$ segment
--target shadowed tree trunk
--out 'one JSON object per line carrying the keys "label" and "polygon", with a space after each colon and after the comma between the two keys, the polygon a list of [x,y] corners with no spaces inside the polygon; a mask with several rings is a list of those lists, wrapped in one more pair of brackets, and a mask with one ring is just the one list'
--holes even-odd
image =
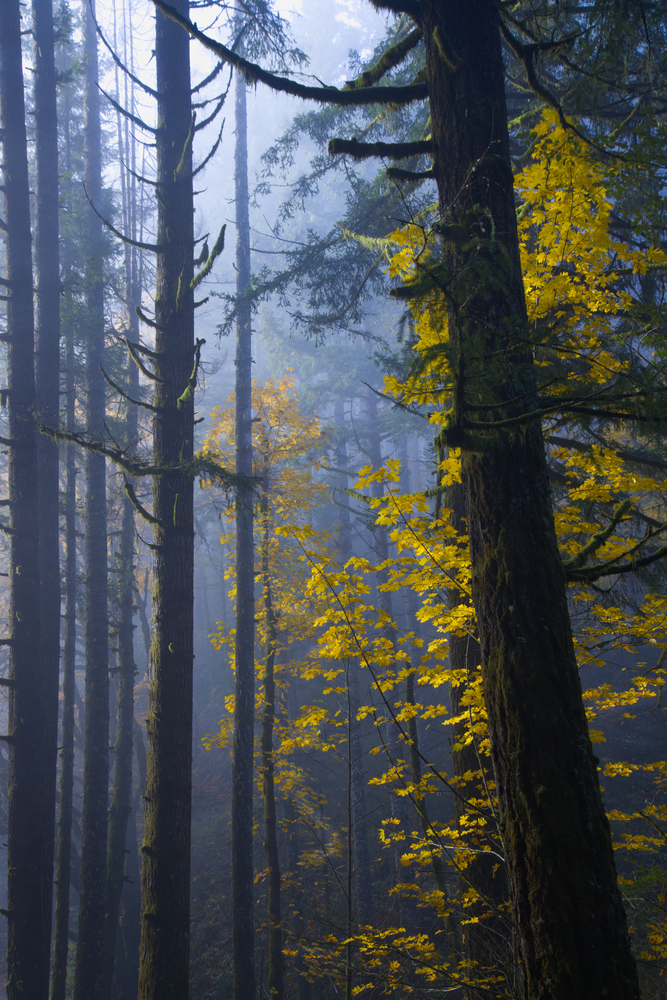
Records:
{"label": "shadowed tree trunk", "polygon": [[[637,977],[616,877],[609,830],[600,795],[596,765],[588,734],[566,603],[565,577],[557,547],[541,430],[534,420],[518,434],[492,430],[485,441],[459,437],[463,448],[463,478],[472,563],[472,587],[481,641],[483,680],[506,859],[527,997],[575,1000],[605,995],[608,1000],[638,998]],[[498,10],[490,0],[421,0],[418,17],[424,33],[434,152],[434,171],[443,221],[461,226],[483,248],[491,237],[503,245],[503,253],[488,256],[489,276],[475,279],[467,268],[466,250],[444,241],[445,265],[459,277],[449,285],[449,335],[460,360],[459,379],[475,377],[476,402],[499,408],[488,411],[491,420],[522,414],[534,405],[535,376],[530,356],[519,353],[513,332],[521,334],[526,318],[510,163]],[[488,357],[508,351],[490,373]]]}
{"label": "shadowed tree trunk", "polygon": [[9,637],[2,640],[9,645],[9,728],[7,878],[7,918],[8,922],[7,989],[10,1000],[27,997],[43,1000],[48,996],[53,843],[52,817],[46,815],[45,804],[51,801],[52,788],[48,786],[50,707],[45,702],[40,653],[39,590],[39,555],[34,364],[34,325],[29,192],[21,45],[20,4],[9,0],[0,5],[0,110],[2,118],[3,164],[3,186],[5,203],[6,276],[1,282],[7,301],[7,364],[9,452],[10,576]]}
{"label": "shadowed tree trunk", "polygon": [[[120,542],[117,557],[118,613],[117,639],[118,651],[118,682],[116,735],[114,751],[114,777],[108,829],[107,856],[107,898],[105,948],[105,997],[111,997],[118,946],[118,933],[125,874],[127,825],[132,811],[132,769],[134,713],[134,593],[135,585],[134,508],[129,496],[123,498]],[[136,248],[125,245],[124,252],[127,336],[134,344],[139,341],[138,317],[133,306],[141,301]],[[131,174],[122,167],[123,212],[125,229],[132,239],[136,239],[136,207]],[[132,450],[136,445],[138,426],[138,407],[126,402],[125,425],[125,446]],[[128,353],[127,370],[128,395],[136,399],[139,394],[139,369]],[[122,153],[122,130],[118,119],[118,143]],[[127,147],[124,151],[128,161],[134,162],[134,156]],[[126,978],[122,969],[121,978]]]}
{"label": "shadowed tree trunk", "polygon": [[273,737],[275,717],[275,671],[277,636],[277,622],[273,605],[269,555],[271,518],[268,494],[269,488],[267,471],[264,486],[264,507],[262,549],[262,574],[266,635],[266,646],[264,684],[264,703],[261,740],[262,784],[264,807],[265,841],[268,869],[269,970],[268,975],[268,989],[270,1000],[282,1000],[284,992],[284,962],[282,950],[281,884],[280,862],[278,848]]}
{"label": "shadowed tree trunk", "polygon": [[[66,448],[65,515],[65,594],[62,703],[62,745],[55,887],[54,940],[51,979],[51,1000],[65,1000],[69,933],[74,753],[74,719],[75,697],[77,532],[76,523],[76,470],[75,447],[71,442]],[[65,376],[65,424],[67,431],[72,432],[75,427],[74,362],[74,321],[71,285],[70,248],[66,240],[63,252],[64,303],[63,316],[66,333]],[[69,86],[64,97],[65,172],[69,179],[71,173],[70,115]],[[66,189],[68,208],[71,204],[71,183],[68,179]]]}
{"label": "shadowed tree trunk", "polygon": [[[198,355],[194,346],[192,146],[189,41],[179,27],[157,11],[155,46],[157,85],[157,236],[155,312],[155,352],[151,357],[156,375],[153,423],[153,465],[169,470],[153,477],[153,560],[154,572],[149,676],[148,749],[142,876],[142,925],[140,955],[139,992],[140,1000],[188,1000],[189,979],[190,862],[193,638],[193,480],[191,471],[183,468],[193,457],[194,385]],[[179,0],[178,11],[187,15],[187,0]]]}
{"label": "shadowed tree trunk", "polygon": [[[232,883],[234,1000],[255,1000],[254,935],[253,807],[254,695],[254,569],[253,502],[251,495],[241,491],[237,500],[236,527],[236,563],[237,597],[235,650],[235,701],[232,772]],[[250,248],[247,161],[247,104],[245,79],[237,72],[235,96],[235,175],[237,296],[243,297],[250,280]],[[251,373],[252,357],[250,304],[241,298],[237,307],[236,336],[236,473],[248,477],[252,476],[252,432]]]}
{"label": "shadowed tree trunk", "polygon": [[[36,197],[34,253],[36,286],[35,363],[36,407],[38,418],[49,427],[57,427],[59,418],[60,332],[60,275],[59,271],[58,180],[59,167],[53,13],[51,0],[33,0],[34,69],[33,80],[35,140],[35,175]],[[43,808],[44,812],[45,866],[52,871],[55,829],[60,639],[59,493],[59,450],[57,441],[41,433],[37,441],[40,603],[40,680],[45,707],[43,744],[45,776]],[[43,924],[50,938],[52,914],[52,885],[45,887]]]}

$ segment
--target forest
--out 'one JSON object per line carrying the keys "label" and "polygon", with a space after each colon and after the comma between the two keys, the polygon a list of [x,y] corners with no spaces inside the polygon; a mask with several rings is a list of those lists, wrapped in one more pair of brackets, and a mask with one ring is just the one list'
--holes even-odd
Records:
{"label": "forest", "polygon": [[667,552],[667,17],[657,0],[35,0],[0,0],[0,235],[0,834],[1,996],[13,1000],[431,1000],[667,1000]]}

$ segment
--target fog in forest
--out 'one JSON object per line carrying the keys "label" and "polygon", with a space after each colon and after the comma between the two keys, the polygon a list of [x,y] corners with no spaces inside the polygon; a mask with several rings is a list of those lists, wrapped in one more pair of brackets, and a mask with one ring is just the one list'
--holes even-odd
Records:
{"label": "fog in forest", "polygon": [[666,25],[660,2],[497,3],[492,0],[139,0],[4,0],[0,5],[0,103],[4,212],[0,213],[0,823],[0,999],[19,1000],[337,1000],[449,996],[466,1000],[660,1000],[667,997],[667,747],[663,701],[667,648],[667,377]]}

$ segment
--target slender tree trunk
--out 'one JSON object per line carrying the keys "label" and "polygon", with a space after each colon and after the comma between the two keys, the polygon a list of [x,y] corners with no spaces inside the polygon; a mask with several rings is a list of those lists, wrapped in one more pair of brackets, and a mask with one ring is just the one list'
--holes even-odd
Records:
{"label": "slender tree trunk", "polygon": [[[366,809],[367,781],[364,757],[363,722],[357,722],[356,717],[360,704],[360,694],[359,690],[360,668],[356,660],[349,666],[349,698],[351,714],[350,724],[351,772],[351,795],[354,880],[353,885],[355,918],[359,924],[368,925],[373,923],[373,907],[368,823]],[[352,557],[351,521],[346,491],[350,478],[344,473],[347,467],[347,448],[345,438],[344,400],[338,397],[334,403],[334,424],[336,431],[334,454],[334,464],[337,469],[338,515],[338,557],[342,567]]]}
{"label": "slender tree trunk", "polygon": [[[85,715],[83,793],[81,828],[81,862],[79,912],[74,989],[74,1000],[103,1000],[106,891],[106,865],[109,747],[109,687],[108,654],[106,466],[105,458],[88,450],[86,454],[85,543]],[[85,416],[87,432],[100,440],[104,437],[105,385],[101,371],[104,358],[104,304],[102,223],[93,211],[87,212],[86,255],[84,286],[85,380]],[[101,199],[101,138],[96,31],[88,3],[84,1],[84,174],[87,194],[96,207]]]}
{"label": "slender tree trunk", "polygon": [[[466,514],[470,537],[473,593],[482,647],[483,680],[505,851],[526,993],[529,998],[630,1000],[640,994],[616,877],[610,833],[600,795],[596,765],[588,734],[570,628],[564,574],[556,542],[542,433],[535,421],[514,435],[498,429],[480,441],[461,433]],[[498,7],[490,0],[421,0],[419,18],[424,33],[434,149],[434,170],[443,220],[465,227],[472,239],[478,239],[488,274],[473,278],[464,248],[443,242],[445,264],[457,278],[448,284],[450,339],[458,355],[458,399],[472,377],[476,402],[490,405],[489,420],[518,415],[535,405],[532,357],[517,350],[526,320],[510,163]],[[504,248],[483,255],[491,239]],[[500,359],[489,372],[489,357]]]}
{"label": "slender tree trunk", "polygon": [[[237,501],[236,526],[236,562],[237,596],[235,653],[235,701],[232,776],[232,884],[234,1000],[255,1000],[254,941],[253,794],[254,706],[254,553],[252,496],[240,490]],[[250,280],[250,253],[247,160],[247,104],[245,79],[237,73],[235,97],[235,173],[237,297],[236,354],[236,473],[248,477],[252,476],[252,426],[251,373],[252,357],[250,305],[242,299]]]}
{"label": "slender tree trunk", "polygon": [[[58,133],[52,0],[33,0],[35,165],[36,202],[34,251],[36,284],[35,369],[36,406],[38,417],[49,427],[56,427],[59,419],[60,319]],[[42,735],[44,758],[44,814],[45,866],[52,871],[55,829],[60,639],[59,491],[59,451],[57,441],[40,433],[37,443],[40,605],[40,658],[41,694],[45,704],[45,729]],[[53,888],[45,885],[43,925],[48,936],[47,955],[43,958],[48,979]]]}
{"label": "slender tree trunk", "polygon": [[262,782],[264,805],[265,841],[268,869],[269,966],[268,979],[268,989],[270,1000],[282,1000],[284,993],[284,962],[282,950],[281,885],[280,863],[278,848],[276,802],[275,798],[273,733],[275,718],[275,670],[277,635],[277,624],[273,606],[269,554],[271,516],[268,507],[268,491],[265,487],[264,498],[265,507],[262,546],[262,569],[266,633],[267,635],[264,678],[264,703],[261,744]]}
{"label": "slender tree trunk", "polygon": [[[134,590],[135,584],[134,507],[128,495],[123,499],[120,541],[117,558],[118,600],[118,624],[117,628],[118,668],[117,720],[114,753],[114,778],[108,830],[107,857],[107,899],[105,949],[105,996],[110,999],[114,977],[119,920],[125,875],[127,825],[132,811],[132,769],[134,713]],[[140,303],[136,249],[126,245],[124,258],[125,272],[125,299],[128,307],[127,320],[127,335],[134,344],[139,341],[138,317],[132,305]],[[132,196],[131,175],[122,167],[123,212],[126,232],[135,240],[135,205]],[[126,403],[125,426],[125,444],[132,450],[137,440],[138,414],[136,405]],[[139,369],[128,353],[127,366],[128,395],[136,399],[139,389]],[[122,145],[121,124],[118,120],[118,142]],[[126,148],[125,155],[130,160],[130,150]]]}
{"label": "slender tree trunk", "polygon": [[[154,576],[149,677],[148,752],[142,875],[142,931],[140,953],[139,992],[140,1000],[188,1000],[189,972],[193,626],[193,478],[190,470],[182,468],[193,457],[194,393],[190,388],[198,358],[194,344],[192,147],[189,42],[185,33],[172,21],[156,11],[157,135],[157,258],[155,308],[155,353],[152,359],[156,377],[153,424],[153,459],[155,466],[171,470],[153,477]],[[178,0],[177,9],[187,16],[188,0]]]}
{"label": "slender tree trunk", "polygon": [[17,0],[0,4],[0,110],[2,118],[3,163],[6,234],[6,278],[1,281],[7,296],[7,354],[9,454],[10,574],[9,638],[2,640],[9,645],[9,732],[7,876],[7,918],[8,922],[7,989],[10,1000],[26,997],[47,1000],[50,939],[50,910],[45,909],[52,892],[52,818],[46,815],[45,802],[51,801],[52,790],[45,779],[50,773],[48,739],[50,717],[42,686],[39,609],[39,558],[34,369],[34,329],[30,215],[21,42],[20,6]]}
{"label": "slender tree trunk", "polygon": [[[73,803],[75,667],[76,621],[76,481],[75,446],[69,443],[66,453],[65,518],[65,605],[63,659],[62,747],[60,782],[60,808],[58,820],[58,843],[56,869],[56,896],[54,926],[54,944],[51,987],[51,1000],[65,1000],[69,930],[72,811]],[[68,326],[66,361],[66,429],[71,432],[74,428],[74,351],[72,327]]]}

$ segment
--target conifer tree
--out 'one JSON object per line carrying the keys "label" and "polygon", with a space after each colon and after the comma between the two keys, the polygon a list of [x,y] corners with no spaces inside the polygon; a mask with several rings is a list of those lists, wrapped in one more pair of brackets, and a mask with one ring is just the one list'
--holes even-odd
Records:
{"label": "conifer tree", "polygon": [[0,103],[3,149],[3,188],[5,205],[6,277],[1,279],[7,311],[7,392],[8,396],[9,500],[10,522],[4,529],[10,536],[10,583],[9,636],[2,640],[10,649],[9,678],[5,683],[10,693],[8,733],[4,737],[9,746],[7,861],[8,865],[6,918],[8,922],[7,989],[11,1000],[29,995],[41,1000],[48,997],[53,837],[52,817],[46,814],[51,796],[48,742],[52,722],[42,686],[39,604],[39,551],[34,362],[34,325],[29,188],[22,61],[20,3],[10,1],[0,6]]}
{"label": "conifer tree", "polygon": [[[103,455],[88,449],[86,457],[85,566],[85,716],[83,798],[81,825],[81,866],[74,994],[75,1000],[103,1000],[104,962],[109,746],[109,682],[108,659],[106,461]],[[92,208],[87,211],[86,236],[86,260],[84,277],[85,409],[86,430],[95,440],[103,439],[106,395],[102,372],[105,334],[102,221]],[[93,10],[87,2],[83,4],[84,100],[84,184],[86,193],[93,206],[100,205],[102,188],[102,168],[97,36]]]}

